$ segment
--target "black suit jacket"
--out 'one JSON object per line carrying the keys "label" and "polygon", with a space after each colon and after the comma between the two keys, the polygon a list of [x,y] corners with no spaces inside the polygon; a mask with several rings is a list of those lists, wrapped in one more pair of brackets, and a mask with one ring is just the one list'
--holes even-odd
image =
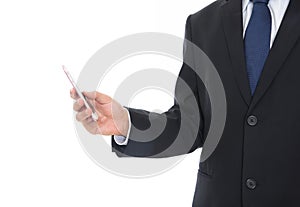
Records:
{"label": "black suit jacket", "polygon": [[[300,0],[291,0],[291,1],[270,52],[254,95],[251,95],[246,71],[242,30],[242,23],[241,0],[219,0],[189,17],[186,24],[186,38],[202,49],[214,64],[222,80],[226,92],[227,110],[227,121],[220,141],[214,153],[206,160],[200,163],[193,204],[196,207],[300,207],[300,201],[300,61]],[[148,142],[138,142],[139,136],[131,131],[128,146],[119,146],[113,141],[113,150],[119,154],[139,157],[154,156],[168,147],[174,140],[180,127],[181,112],[176,100],[174,106],[164,114],[155,114],[153,119],[158,121],[161,115],[167,116],[167,124],[164,131],[155,140]],[[200,122],[196,140],[188,151],[174,151],[168,156],[191,152],[200,147],[204,144],[211,119],[211,110],[209,98],[203,83],[185,63],[183,65],[179,76],[188,83],[198,101]],[[140,129],[146,129],[150,127],[149,112],[130,108],[131,121],[134,126]],[[193,136],[195,132],[187,133],[185,140],[189,141],[189,136]],[[177,85],[175,95],[180,95],[180,89]],[[189,94],[184,94],[183,99],[187,98]],[[249,116],[255,116],[250,121]]]}

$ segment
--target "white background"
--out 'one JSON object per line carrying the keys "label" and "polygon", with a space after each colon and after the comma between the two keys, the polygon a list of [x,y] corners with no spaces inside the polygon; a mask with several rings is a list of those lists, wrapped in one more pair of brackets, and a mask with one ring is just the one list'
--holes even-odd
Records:
{"label": "white background", "polygon": [[[81,147],[76,136],[73,122],[72,101],[69,97],[70,85],[60,68],[61,64],[66,64],[76,79],[86,62],[95,52],[106,44],[116,39],[130,34],[142,32],[163,32],[183,37],[186,19],[189,14],[194,13],[213,1],[211,0],[157,0],[147,1],[143,0],[73,1],[51,0],[53,1],[14,0],[0,2],[0,79],[1,93],[0,168],[0,206],[6,207],[13,206],[114,206],[130,207],[151,206],[191,206],[195,185],[201,149],[189,155],[178,165],[170,171],[155,177],[140,179],[133,179],[121,177],[111,174],[99,167],[89,159]],[[135,107],[146,108],[157,107],[161,106],[161,110],[172,104],[172,98],[164,97],[163,93],[150,90],[138,96],[134,102]],[[178,73],[181,65],[170,60],[171,69],[173,73]],[[114,77],[116,83],[122,79],[122,75]],[[110,93],[108,84],[104,91]],[[144,68],[151,62],[144,61]],[[143,100],[147,97],[147,103]]]}

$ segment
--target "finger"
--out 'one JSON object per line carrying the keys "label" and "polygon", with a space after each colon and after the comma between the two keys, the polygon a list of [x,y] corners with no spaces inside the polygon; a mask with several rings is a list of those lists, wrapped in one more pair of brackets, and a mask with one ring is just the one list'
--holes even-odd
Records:
{"label": "finger", "polygon": [[83,121],[82,122],[83,126],[92,134],[99,134],[98,123],[91,118],[93,117],[89,117]]}
{"label": "finger", "polygon": [[70,95],[72,99],[73,98],[75,100],[77,100],[79,97],[75,89],[73,87],[70,91]]}
{"label": "finger", "polygon": [[81,111],[84,106],[84,103],[82,99],[78,99],[78,100],[74,102],[73,106],[73,110],[78,112]]}
{"label": "finger", "polygon": [[89,99],[95,100],[99,103],[103,104],[110,103],[112,99],[111,98],[111,97],[105,94],[100,93],[95,91],[91,92],[83,92],[84,95]]}
{"label": "finger", "polygon": [[90,109],[86,109],[86,110],[81,111],[83,112],[78,112],[76,115],[76,120],[80,122],[82,122],[88,118],[91,117],[92,111]]}
{"label": "finger", "polygon": [[91,125],[90,124],[95,122],[96,123],[91,116],[82,121],[82,124],[85,126]]}

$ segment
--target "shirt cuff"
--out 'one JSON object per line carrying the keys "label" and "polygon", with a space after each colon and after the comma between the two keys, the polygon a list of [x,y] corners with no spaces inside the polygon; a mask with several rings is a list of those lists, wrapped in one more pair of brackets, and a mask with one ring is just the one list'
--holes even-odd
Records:
{"label": "shirt cuff", "polygon": [[127,145],[129,139],[129,135],[131,128],[131,120],[129,111],[125,108],[127,112],[128,118],[128,122],[129,122],[128,124],[129,128],[128,126],[128,131],[126,137],[122,136],[114,135],[113,138],[115,142],[119,145]]}

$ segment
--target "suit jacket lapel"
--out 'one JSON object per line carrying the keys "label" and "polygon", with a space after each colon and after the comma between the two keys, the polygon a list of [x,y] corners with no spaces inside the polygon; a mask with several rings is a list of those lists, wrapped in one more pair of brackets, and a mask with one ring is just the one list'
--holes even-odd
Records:
{"label": "suit jacket lapel", "polygon": [[300,0],[291,0],[280,28],[278,32],[272,48],[267,59],[255,92],[251,103],[250,110],[256,105],[265,93],[282,66],[299,37],[300,33]]}
{"label": "suit jacket lapel", "polygon": [[247,105],[249,106],[252,98],[246,68],[244,50],[243,34],[242,15],[242,0],[224,0],[222,6],[222,20],[224,31],[231,60],[233,67],[233,71],[235,75],[235,78],[240,90],[242,96]]}

